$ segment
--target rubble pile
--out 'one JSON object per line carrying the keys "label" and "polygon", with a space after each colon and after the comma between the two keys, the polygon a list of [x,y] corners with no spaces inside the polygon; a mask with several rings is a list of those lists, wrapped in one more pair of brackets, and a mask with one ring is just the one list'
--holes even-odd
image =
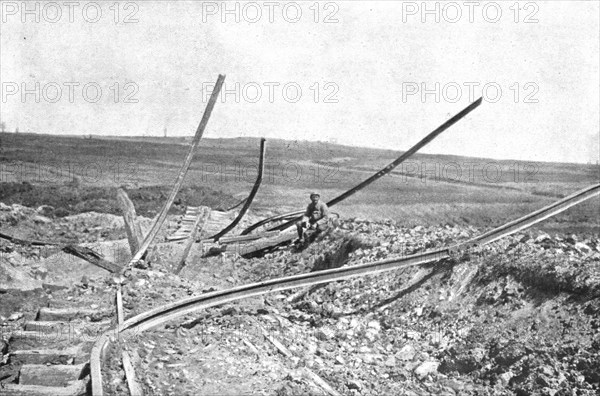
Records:
{"label": "rubble pile", "polygon": [[[283,395],[324,393],[300,373],[304,367],[313,371],[340,393],[355,395],[406,394],[572,394],[595,394],[600,386],[595,369],[599,364],[598,290],[600,270],[600,240],[595,236],[553,236],[534,231],[514,235],[466,256],[429,266],[370,276],[246,300],[188,317],[135,340],[132,348],[141,354],[139,367],[149,394],[211,393],[261,391]],[[338,228],[320,236],[302,252],[286,248],[250,260],[231,255],[197,260],[178,277],[166,273],[140,273],[133,276],[140,285],[134,289],[149,288],[151,297],[132,302],[145,305],[142,311],[182,297],[256,281],[345,265],[354,265],[446,246],[469,239],[483,231],[473,227],[439,226],[407,228],[393,222],[371,222],[359,220],[342,221]],[[284,356],[267,341],[261,329],[282,343],[294,356]]]}
{"label": "rubble pile", "polygon": [[[199,312],[114,344],[130,353],[138,376],[147,394],[173,394],[258,393],[284,395],[326,394],[319,382],[305,373],[309,370],[343,395],[418,395],[422,394],[461,395],[493,394],[592,395],[600,392],[600,240],[598,235],[551,235],[531,229],[441,262],[252,298]],[[174,275],[172,266],[179,257],[181,245],[160,241],[150,252],[143,267],[128,271],[123,282],[123,302],[126,318],[180,299],[251,282],[413,254],[465,241],[485,231],[474,227],[449,225],[406,227],[395,221],[344,220],[303,249],[281,248],[261,257],[243,258],[231,253],[206,258],[193,249],[181,274]],[[58,237],[85,241],[88,235],[106,243],[125,243],[121,219],[107,215],[87,214],[56,219],[46,210],[4,205],[0,209],[3,224],[16,224],[22,235],[47,240]],[[60,288],[36,288],[38,295],[24,303],[13,291],[4,291],[0,321],[4,329],[14,329],[17,322],[30,318],[34,306],[58,299],[80,304],[112,306],[116,280],[108,273],[83,274]],[[24,246],[1,240],[2,264],[44,285],[50,277],[47,259],[57,254],[34,246]],[[124,371],[117,358],[106,366],[105,385],[109,395],[123,393],[126,388]],[[287,352],[282,352],[272,340],[281,344]],[[69,271],[74,272],[79,264],[74,263]],[[114,230],[102,237],[104,229]],[[120,234],[123,239],[110,241]]]}

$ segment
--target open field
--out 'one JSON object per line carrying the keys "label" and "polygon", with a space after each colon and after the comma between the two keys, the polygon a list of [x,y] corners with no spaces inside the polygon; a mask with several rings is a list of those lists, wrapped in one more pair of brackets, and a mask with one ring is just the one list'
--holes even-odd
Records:
{"label": "open field", "polygon": [[[485,227],[494,226],[529,212],[600,180],[599,165],[541,163],[436,155],[416,154],[392,173],[332,209],[344,217],[357,217],[369,219],[393,219],[404,225],[466,224]],[[151,215],[159,210],[188,149],[189,138],[142,138],[77,137],[0,133],[0,202],[21,203],[28,206],[51,205],[64,215],[93,210],[117,214],[114,188],[125,185],[140,214]],[[267,144],[266,166],[262,186],[251,208],[258,216],[303,209],[309,191],[317,189],[328,200],[358,183],[399,156],[401,152],[343,146],[329,143],[270,140]],[[215,208],[227,208],[247,196],[257,173],[259,140],[252,138],[203,139],[174,208],[175,212],[184,210],[185,206],[203,202]],[[539,226],[550,230],[598,232],[599,201],[591,200]]]}

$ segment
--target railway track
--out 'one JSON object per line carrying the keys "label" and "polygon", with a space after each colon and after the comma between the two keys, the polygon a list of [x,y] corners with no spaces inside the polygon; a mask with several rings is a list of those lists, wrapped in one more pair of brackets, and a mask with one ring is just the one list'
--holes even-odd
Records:
{"label": "railway track", "polygon": [[8,345],[8,361],[3,370],[11,372],[16,382],[3,383],[0,389],[0,396],[62,396],[87,395],[89,385],[89,364],[90,352],[96,337],[110,327],[110,317],[114,315],[113,309],[108,308],[100,309],[87,306],[64,306],[60,303],[53,303],[52,307],[43,307],[38,310],[35,320],[24,321],[20,330],[15,331],[10,335]]}
{"label": "railway track", "polygon": [[[3,383],[0,389],[0,396],[75,396],[89,394],[90,367],[95,365],[96,359],[90,357],[91,344],[110,324],[103,323],[104,328],[98,328],[99,324],[86,324],[87,328],[96,326],[96,331],[92,339],[73,339],[71,331],[64,332],[62,327],[75,325],[80,328],[82,314],[85,318],[94,317],[94,313],[82,308],[51,310],[42,307],[37,314],[37,322],[25,323],[22,330],[10,336],[9,343],[9,364],[14,366],[16,383]],[[142,259],[161,228],[178,191],[181,187],[208,122],[224,80],[225,75],[219,75],[212,93],[190,147],[168,197],[149,231],[142,240],[137,241],[136,230],[129,230],[133,257],[124,267],[118,266],[103,259],[93,251],[76,246],[66,246],[67,252],[83,258],[113,273],[122,274],[135,263]],[[123,285],[117,281],[116,305],[117,321],[120,325],[123,321],[123,313],[121,289]],[[208,231],[216,232],[221,230],[223,221],[231,221],[229,214],[214,212],[214,229]],[[126,223],[135,227],[135,212],[124,213]],[[1,233],[0,237],[19,243],[29,243]],[[183,232],[184,238],[193,240],[196,232]],[[52,242],[45,242],[34,241],[35,245],[59,245]],[[98,394],[93,388],[102,385],[92,382],[92,394]],[[124,201],[125,212],[131,209],[128,204],[128,198]],[[109,316],[114,316],[114,309],[110,309]]]}
{"label": "railway track", "polygon": [[211,210],[207,207],[193,207],[191,206],[186,208],[186,213],[182,216],[180,225],[176,230],[166,237],[166,240],[170,242],[187,240],[191,236],[194,229],[194,224],[201,213],[204,209],[209,209],[205,219],[201,219],[201,223],[205,223],[200,230],[204,235],[210,235],[223,229],[234,217],[234,213]]}
{"label": "railway track", "polygon": [[571,207],[600,194],[600,184],[586,188],[543,208],[465,242],[444,248],[404,257],[395,258],[359,265],[302,274],[239,286],[225,290],[207,293],[185,299],[153,309],[130,318],[101,336],[92,348],[90,360],[90,373],[92,384],[92,394],[96,396],[104,395],[102,384],[102,362],[109,344],[115,336],[125,337],[145,331],[188,314],[211,307],[265,294],[301,287],[317,285],[350,278],[411,267],[451,258],[520,231],[566,210]]}

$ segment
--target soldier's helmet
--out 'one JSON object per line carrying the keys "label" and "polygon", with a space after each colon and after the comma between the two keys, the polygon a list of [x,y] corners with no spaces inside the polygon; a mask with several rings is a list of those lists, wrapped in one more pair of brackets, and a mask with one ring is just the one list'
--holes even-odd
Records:
{"label": "soldier's helmet", "polygon": [[310,193],[310,198],[314,197],[312,196],[316,196],[320,197],[320,193],[316,191],[314,191]]}

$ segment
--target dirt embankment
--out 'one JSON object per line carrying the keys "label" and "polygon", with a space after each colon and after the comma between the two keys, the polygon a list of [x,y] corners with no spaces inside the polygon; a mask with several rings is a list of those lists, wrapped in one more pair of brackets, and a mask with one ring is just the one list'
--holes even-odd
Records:
{"label": "dirt embankment", "polygon": [[[26,182],[18,183],[3,183],[0,192],[0,202],[10,205],[15,203],[34,208],[45,206],[47,215],[59,217],[88,212],[96,212],[120,215],[120,209],[116,197],[116,188],[97,187],[81,185],[76,179],[67,185],[50,185],[34,184]],[[182,214],[187,206],[206,205],[218,210],[225,209],[234,205],[239,201],[227,193],[197,186],[182,187],[177,195],[170,213],[175,214]],[[162,207],[170,191],[170,186],[148,186],[128,190],[128,195],[133,202],[138,214],[143,216],[154,217]]]}

